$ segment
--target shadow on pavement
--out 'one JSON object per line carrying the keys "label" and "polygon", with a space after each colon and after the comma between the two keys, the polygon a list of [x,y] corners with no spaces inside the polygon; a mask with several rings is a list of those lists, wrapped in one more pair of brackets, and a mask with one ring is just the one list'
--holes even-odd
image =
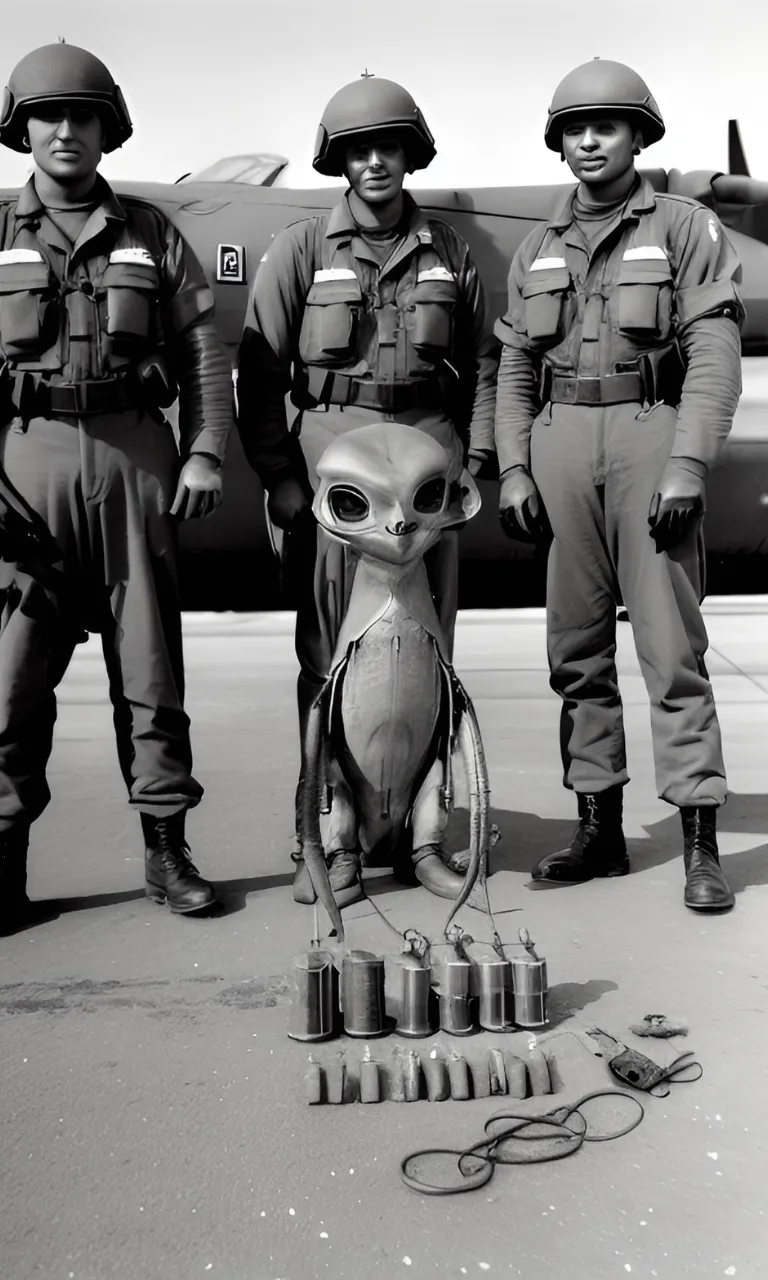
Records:
{"label": "shadow on pavement", "polygon": [[549,1027],[554,1028],[589,1005],[600,1000],[605,993],[619,989],[616,982],[603,979],[593,979],[583,983],[563,983],[552,986],[549,991]]}
{"label": "shadow on pavement", "polygon": [[[630,842],[630,855],[634,871],[643,871],[682,858],[682,838],[680,820],[676,812],[671,812],[667,818],[646,828],[650,837],[648,841]],[[760,836],[768,834],[768,795],[746,794],[732,794],[718,812],[718,833],[752,833]],[[755,847],[723,855],[722,866],[735,893],[740,893],[749,887],[768,884],[768,843],[764,842]]]}
{"label": "shadow on pavement", "polygon": [[[276,887],[291,885],[293,878],[293,871],[286,873],[253,878],[226,880],[211,880],[219,900],[218,905],[205,912],[194,913],[196,918],[203,918],[208,915],[228,915],[244,909],[248,895]],[[145,899],[144,887],[135,890],[58,899],[49,904],[60,914],[106,907]]]}

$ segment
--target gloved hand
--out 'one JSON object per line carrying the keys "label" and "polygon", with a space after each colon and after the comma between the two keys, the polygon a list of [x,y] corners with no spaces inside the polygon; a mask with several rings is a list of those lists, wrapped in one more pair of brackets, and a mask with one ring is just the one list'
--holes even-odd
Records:
{"label": "gloved hand", "polygon": [[502,529],[507,536],[520,541],[531,542],[542,540],[550,535],[551,531],[541,499],[535,484],[526,468],[518,465],[502,480],[499,502],[499,512]]}
{"label": "gloved hand", "polygon": [[657,553],[673,549],[683,541],[704,512],[706,465],[693,459],[676,458],[669,460],[650,505],[648,520],[650,535],[655,540]]}
{"label": "gloved hand", "polygon": [[311,512],[311,504],[301,483],[293,475],[286,475],[277,482],[269,492],[267,506],[268,515],[271,522],[284,531],[288,531],[295,522]]}
{"label": "gloved hand", "polygon": [[223,487],[220,463],[208,455],[200,454],[193,454],[184,465],[181,472],[174,501],[171,510],[171,514],[183,520],[210,515],[222,501]]}

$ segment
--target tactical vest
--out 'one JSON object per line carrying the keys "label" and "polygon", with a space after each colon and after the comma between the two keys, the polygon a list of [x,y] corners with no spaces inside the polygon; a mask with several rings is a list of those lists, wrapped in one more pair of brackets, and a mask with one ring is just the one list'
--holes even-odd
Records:
{"label": "tactical vest", "polygon": [[668,347],[674,336],[674,280],[664,228],[656,225],[661,220],[645,218],[634,226],[625,224],[621,237],[610,237],[605,253],[600,245],[584,282],[575,278],[567,263],[567,247],[556,230],[546,228],[523,283],[522,292],[526,330],[532,346],[552,369],[587,376],[603,376],[613,373],[618,366],[634,363],[644,355]]}
{"label": "tactical vest", "polygon": [[[417,232],[418,246],[411,252],[402,269],[391,272],[355,258],[347,238],[336,240],[322,236],[322,258],[307,296],[299,339],[299,357],[305,368],[310,395],[333,403],[346,403],[349,398],[348,379],[383,389],[436,379],[454,349],[454,314],[458,299],[458,283],[440,229],[425,227]],[[330,371],[342,377],[327,378]]]}
{"label": "tactical vest", "polygon": [[57,274],[58,256],[24,224],[16,228],[10,212],[0,255],[0,349],[11,370],[43,374],[53,382],[71,379],[71,363],[78,350],[77,363],[81,363],[86,343],[91,379],[107,378],[158,350],[163,342],[159,316],[159,261],[147,244],[138,243],[136,226],[123,225],[111,249],[86,259],[78,258],[73,269],[65,257],[63,279]]}

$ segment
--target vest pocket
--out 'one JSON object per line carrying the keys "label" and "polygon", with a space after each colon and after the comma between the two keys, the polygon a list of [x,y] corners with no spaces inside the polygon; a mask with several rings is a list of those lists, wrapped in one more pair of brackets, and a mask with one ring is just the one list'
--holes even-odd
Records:
{"label": "vest pocket", "polygon": [[299,356],[306,365],[325,365],[342,363],[351,359],[355,354],[362,295],[360,283],[351,271],[347,277],[314,281],[307,296],[299,340]]}
{"label": "vest pocket", "polygon": [[54,299],[50,295],[50,283],[48,266],[44,261],[37,263],[7,263],[0,265],[0,343],[6,356],[20,358],[41,352],[46,346],[46,322]]}
{"label": "vest pocket", "polygon": [[145,342],[153,336],[153,319],[157,300],[159,283],[157,271],[154,265],[135,263],[118,263],[107,266],[102,278],[100,291],[104,291],[105,304],[102,323],[106,336],[115,343],[130,345],[134,343]]}
{"label": "vest pocket", "polygon": [[453,340],[453,316],[458,296],[456,280],[433,279],[417,283],[413,290],[409,309],[413,315],[413,323],[410,327],[411,343],[421,357],[438,358],[450,354]]}
{"label": "vest pocket", "polygon": [[565,304],[571,284],[571,276],[567,267],[554,267],[537,270],[529,273],[523,285],[522,296],[524,301],[526,332],[532,342],[553,342],[563,336]]}
{"label": "vest pocket", "polygon": [[619,330],[623,333],[662,338],[668,336],[671,320],[671,302],[672,280],[669,263],[666,259],[651,258],[626,261],[622,263],[617,285],[618,305],[617,321]]}

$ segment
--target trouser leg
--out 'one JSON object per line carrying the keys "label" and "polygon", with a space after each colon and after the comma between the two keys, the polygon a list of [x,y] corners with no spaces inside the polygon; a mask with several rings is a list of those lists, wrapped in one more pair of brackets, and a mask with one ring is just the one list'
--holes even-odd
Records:
{"label": "trouser leg", "polygon": [[543,498],[554,534],[549,556],[547,579],[547,640],[551,686],[561,699],[560,744],[565,786],[581,793],[597,793],[628,782],[622,709],[616,670],[616,576],[607,542],[604,505],[605,477],[601,410],[555,405],[534,423],[531,448],[532,473]]}
{"label": "trouser leg", "polygon": [[170,817],[198,804],[204,791],[193,776],[189,718],[183,708],[184,682],[181,622],[172,567],[148,555],[129,580],[114,587],[110,595],[110,616],[103,629],[102,644],[108,673],[119,762],[133,808],[152,818]]}
{"label": "trouser leg", "polygon": [[27,827],[42,814],[51,799],[45,769],[51,753],[56,715],[55,689],[62,679],[71,658],[75,641],[63,629],[55,610],[42,589],[30,582],[22,589],[14,583],[6,592],[0,628],[0,835],[20,827]]}
{"label": "trouser leg", "polygon": [[676,422],[675,411],[664,406],[638,422],[636,406],[618,406],[610,411],[610,479],[606,488],[609,537],[616,544],[619,581],[633,629],[637,653],[650,699],[652,733],[658,795],[678,808],[721,805],[727,796],[720,730],[705,661],[708,639],[699,604],[703,586],[701,529],[693,529],[684,543],[669,552],[657,553],[646,522],[650,502],[672,446]]}

